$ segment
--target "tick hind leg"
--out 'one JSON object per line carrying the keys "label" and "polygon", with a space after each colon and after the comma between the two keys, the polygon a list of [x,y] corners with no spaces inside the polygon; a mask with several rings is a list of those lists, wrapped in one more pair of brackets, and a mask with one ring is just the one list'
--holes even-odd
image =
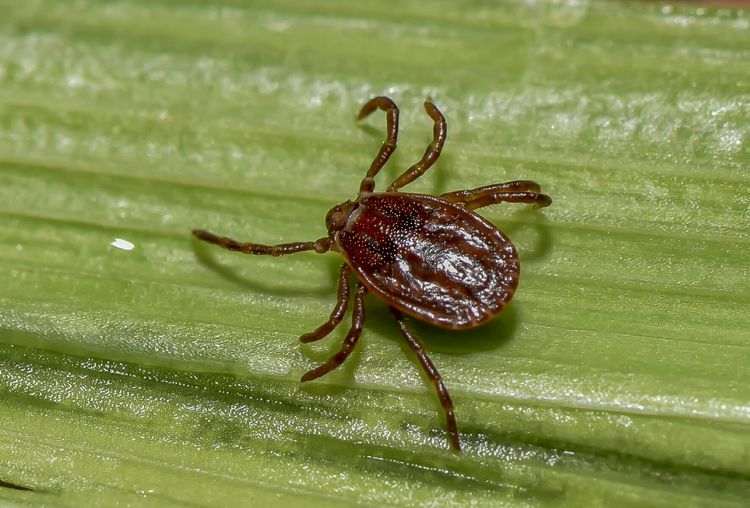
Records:
{"label": "tick hind leg", "polygon": [[439,197],[450,202],[460,204],[470,209],[475,209],[502,202],[528,203],[540,208],[548,206],[553,202],[549,196],[540,192],[540,187],[536,182],[525,180],[520,180],[498,184],[495,184],[474,189],[457,191],[444,194]]}
{"label": "tick hind leg", "polygon": [[349,281],[350,269],[347,263],[343,263],[340,269],[338,281],[338,288],[337,303],[332,312],[328,320],[314,331],[300,336],[300,342],[307,343],[316,341],[322,339],[328,335],[332,330],[336,328],[341,321],[346,311],[349,300]]}
{"label": "tick hind leg", "polygon": [[372,192],[374,189],[374,178],[379,171],[385,164],[396,149],[398,132],[399,118],[399,111],[397,105],[389,98],[380,96],[371,99],[363,106],[358,114],[357,119],[362,119],[366,117],[377,109],[382,110],[386,112],[387,127],[387,133],[386,138],[360,185],[360,194],[364,192]]}
{"label": "tick hind leg", "polygon": [[423,174],[436,162],[440,155],[447,136],[447,126],[445,118],[435,105],[428,99],[424,104],[425,112],[434,120],[433,133],[433,141],[426,149],[422,158],[408,169],[392,183],[387,187],[387,192],[391,192],[403,187],[420,177]]}
{"label": "tick hind leg", "polygon": [[445,412],[450,443],[455,450],[461,450],[453,403],[438,371],[427,355],[421,343],[407,327],[403,314],[397,309],[390,307],[390,309],[398,323],[399,327],[409,346],[415,353],[419,361],[422,368],[435,389],[442,406]]}
{"label": "tick hind leg", "polygon": [[303,375],[300,381],[304,382],[313,380],[326,374],[340,365],[348,358],[353,351],[360,337],[365,320],[364,297],[368,291],[363,284],[358,282],[353,309],[352,321],[352,325],[344,341],[340,350],[323,364]]}
{"label": "tick hind leg", "polygon": [[202,230],[193,230],[192,233],[195,237],[203,241],[217,245],[225,249],[255,255],[270,255],[275,257],[304,251],[313,250],[318,253],[322,253],[326,252],[330,249],[331,241],[329,238],[322,238],[312,242],[298,242],[273,245],[265,245],[247,242],[239,242],[233,239],[226,237],[221,237],[212,233]]}

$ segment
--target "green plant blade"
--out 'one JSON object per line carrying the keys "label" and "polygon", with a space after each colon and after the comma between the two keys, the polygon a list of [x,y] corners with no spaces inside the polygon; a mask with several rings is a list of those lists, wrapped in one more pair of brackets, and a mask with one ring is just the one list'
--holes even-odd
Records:
{"label": "green plant blade", "polygon": [[[446,505],[742,505],[750,494],[750,278],[748,271],[750,236],[750,14],[741,10],[598,2],[381,2],[371,4],[318,0],[310,2],[39,2],[0,2],[0,485],[2,502],[48,505]],[[370,298],[364,337],[348,363],[313,384],[299,385],[299,377],[338,349],[347,326],[320,343],[301,346],[296,339],[324,321],[334,304],[339,255],[305,253],[283,258],[241,256],[197,243],[189,235],[194,227],[263,243],[313,240],[324,235],[327,209],[352,196],[384,137],[385,120],[378,115],[358,125],[353,118],[365,99],[387,93],[402,105],[399,149],[377,180],[380,189],[421,156],[432,132],[420,103],[430,95],[448,117],[449,138],[439,164],[407,190],[434,194],[516,179],[534,179],[554,199],[552,206],[540,211],[509,205],[481,210],[513,239],[522,255],[522,281],[513,303],[494,322],[468,332],[447,332],[413,322],[453,395],[465,453],[450,453],[439,406],[382,302]]]}

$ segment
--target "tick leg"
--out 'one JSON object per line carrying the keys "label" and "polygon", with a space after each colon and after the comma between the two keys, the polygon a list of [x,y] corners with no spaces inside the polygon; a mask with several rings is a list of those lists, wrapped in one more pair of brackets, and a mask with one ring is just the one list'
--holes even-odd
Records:
{"label": "tick leg", "polygon": [[399,111],[395,103],[389,98],[380,96],[371,99],[363,106],[358,114],[357,119],[363,119],[377,109],[382,110],[386,112],[387,127],[387,136],[378,153],[371,165],[360,185],[360,195],[364,192],[372,192],[374,189],[374,177],[385,164],[396,149],[398,131]]}
{"label": "tick leg", "polygon": [[328,237],[319,239],[313,242],[300,242],[271,245],[265,245],[247,242],[242,243],[227,237],[220,237],[212,233],[201,230],[193,230],[192,233],[196,238],[206,242],[215,244],[223,248],[228,250],[241,252],[246,254],[278,256],[311,250],[321,253],[327,252],[330,249],[331,241]]}
{"label": "tick leg", "polygon": [[349,279],[350,269],[347,263],[343,263],[340,269],[338,284],[338,290],[337,303],[330,315],[329,320],[320,326],[315,331],[301,335],[300,341],[304,343],[313,342],[322,339],[338,326],[344,315],[349,301]]}
{"label": "tick leg", "polygon": [[418,178],[432,166],[438,159],[442,150],[447,134],[447,125],[444,117],[435,105],[428,99],[424,104],[425,112],[434,120],[433,133],[433,142],[426,149],[422,159],[413,165],[408,169],[392,183],[387,187],[387,192],[391,192],[403,187]]}
{"label": "tick leg", "polygon": [[302,382],[310,381],[324,375],[337,367],[345,361],[350,355],[360,337],[365,318],[364,297],[367,291],[364,285],[358,282],[354,303],[352,319],[352,325],[346,337],[340,350],[323,364],[303,375],[301,379]]}
{"label": "tick leg", "polygon": [[535,182],[527,180],[519,180],[509,182],[489,185],[473,189],[456,191],[442,194],[439,198],[456,203],[465,203],[487,194],[492,194],[514,192],[521,192],[526,191],[537,192],[541,191],[539,184]]}
{"label": "tick leg", "polygon": [[422,345],[406,325],[403,314],[398,310],[391,306],[390,309],[398,323],[399,327],[409,346],[415,353],[425,373],[437,392],[438,397],[445,412],[446,416],[450,444],[458,451],[462,451],[459,439],[459,435],[456,422],[453,403],[438,371],[427,355]]}
{"label": "tick leg", "polygon": [[521,180],[497,184],[495,184],[474,189],[457,191],[443,194],[440,198],[450,202],[461,204],[470,209],[474,209],[502,202],[510,202],[529,203],[541,208],[551,205],[551,198],[540,192],[540,187],[536,182],[525,180]]}
{"label": "tick leg", "polygon": [[502,202],[523,203],[533,204],[538,208],[542,208],[550,205],[552,201],[548,195],[535,192],[513,192],[509,193],[488,194],[477,199],[466,202],[464,206],[470,209],[475,209]]}

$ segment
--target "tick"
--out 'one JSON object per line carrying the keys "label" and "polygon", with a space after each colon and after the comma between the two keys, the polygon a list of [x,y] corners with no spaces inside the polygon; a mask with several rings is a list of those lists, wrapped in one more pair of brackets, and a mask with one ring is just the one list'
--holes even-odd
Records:
{"label": "tick", "polygon": [[419,178],[437,161],[446,139],[447,127],[444,116],[429,99],[424,104],[425,111],[434,122],[433,139],[421,159],[392,182],[384,192],[375,192],[374,178],[396,149],[398,131],[399,109],[388,97],[376,97],[365,103],[357,117],[361,120],[377,109],[385,111],[387,122],[386,139],[361,182],[357,198],[337,205],[328,212],[325,221],[328,235],[315,241],[267,245],[240,242],[202,230],[193,230],[194,237],[223,248],[248,254],[277,256],[312,250],[320,254],[332,250],[340,253],[344,259],[339,272],[337,302],[328,320],[315,330],[300,337],[300,342],[307,343],[324,339],[341,321],[350,303],[350,279],[353,274],[356,279],[351,326],[340,350],[323,364],[303,375],[300,381],[307,382],[322,376],[339,366],[350,356],[360,337],[365,320],[364,297],[370,292],[388,305],[404,337],[436,391],[446,416],[449,441],[453,448],[460,451],[460,441],[452,402],[443,380],[420,342],[406,325],[406,315],[445,329],[461,330],[473,328],[487,322],[501,311],[512,298],[518,285],[520,267],[516,249],[507,236],[473,210],[500,202],[529,203],[543,208],[551,204],[551,198],[540,191],[540,186],[532,181],[520,180],[446,193],[439,196],[398,192],[401,188]]}

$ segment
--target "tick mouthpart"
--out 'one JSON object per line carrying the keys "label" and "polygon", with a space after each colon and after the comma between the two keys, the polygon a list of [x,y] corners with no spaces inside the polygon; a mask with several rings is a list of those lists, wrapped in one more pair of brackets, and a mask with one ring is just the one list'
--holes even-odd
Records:
{"label": "tick mouthpart", "polygon": [[349,216],[357,204],[349,200],[345,202],[337,205],[330,210],[327,215],[325,221],[326,227],[330,235],[344,227]]}

